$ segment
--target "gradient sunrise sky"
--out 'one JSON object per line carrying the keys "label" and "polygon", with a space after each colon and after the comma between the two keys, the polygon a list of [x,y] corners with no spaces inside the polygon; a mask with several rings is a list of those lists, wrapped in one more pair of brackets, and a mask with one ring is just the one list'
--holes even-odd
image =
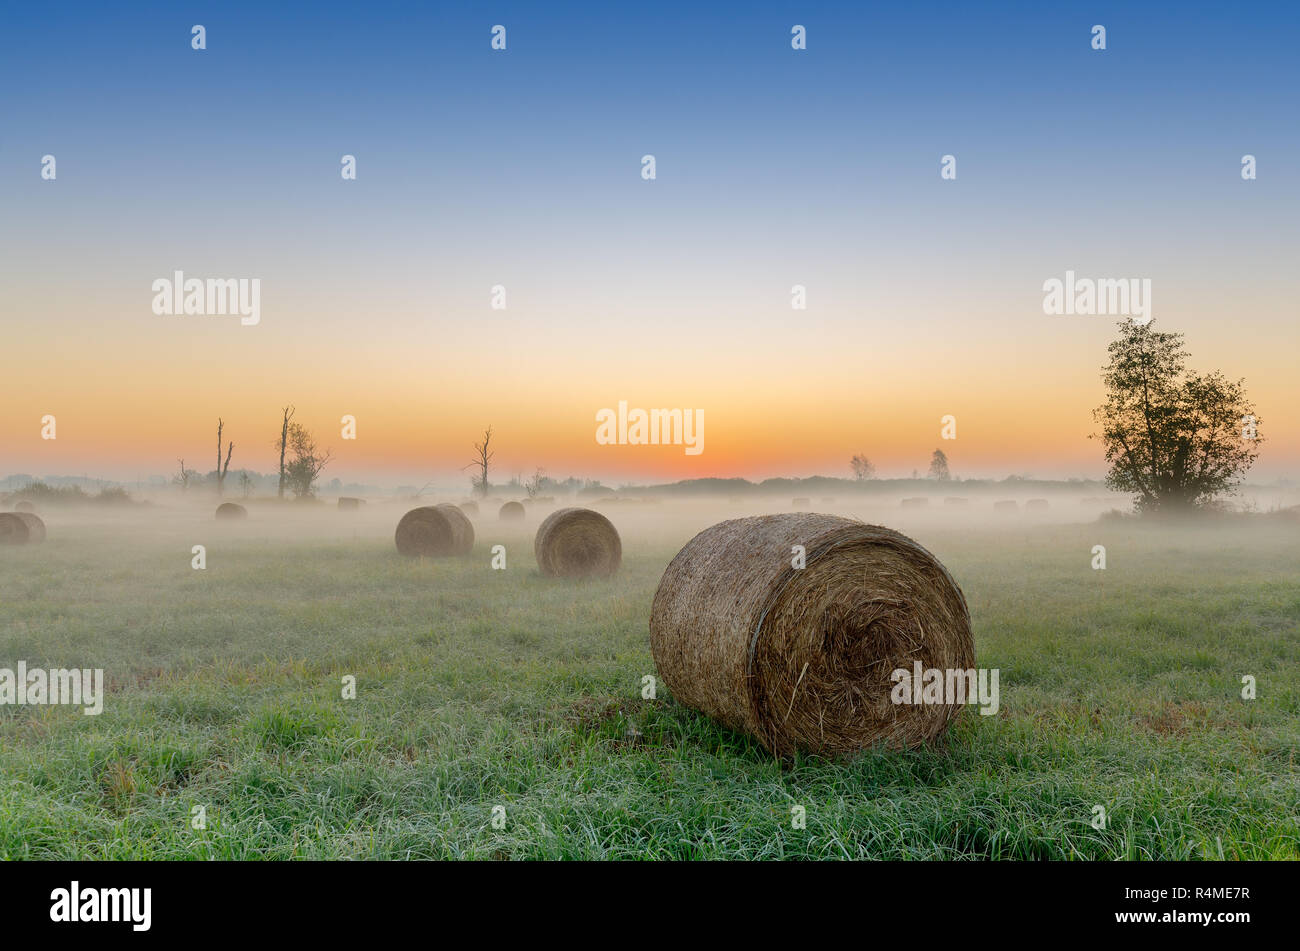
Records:
{"label": "gradient sunrise sky", "polygon": [[[176,457],[210,470],[218,415],[236,444],[232,469],[274,470],[273,437],[285,402],[336,452],[326,477],[394,483],[456,478],[483,426],[493,425],[500,477],[533,470],[622,481],[720,476],[847,475],[850,455],[865,452],[884,476],[907,476],[942,445],[958,476],[1096,476],[1105,471],[1091,421],[1114,318],[1044,316],[1042,282],[1065,275],[1150,278],[1156,327],[1184,332],[1194,367],[1245,377],[1267,440],[1253,479],[1300,476],[1298,82],[1300,4],[1102,3],[658,4],[250,4],[9,5],[0,38],[0,295],[5,359],[0,381],[0,471],[129,478],[174,470]],[[151,283],[180,269],[189,277],[261,278],[262,323],[246,328],[235,318],[155,316]],[[634,407],[701,408],[706,450],[597,445],[595,413],[624,399]],[[958,440],[938,440],[942,415],[958,417]],[[343,414],[357,417],[358,440],[338,438]],[[508,310],[489,308],[492,285],[506,285]],[[808,50],[791,50],[791,25],[807,27]],[[793,284],[807,286],[808,310],[790,309]],[[940,180],[942,155],[957,156],[957,180]],[[340,179],[342,155],[356,155],[358,180]],[[506,25],[508,50],[492,52],[490,29]],[[42,415],[57,416],[58,439],[40,439]],[[1241,180],[1241,157],[1257,157],[1258,181]],[[1090,49],[1092,25],[1107,26],[1107,50]],[[207,50],[190,49],[191,25],[206,26]],[[640,157],[656,155],[657,180],[642,181]],[[43,155],[57,157],[57,180],[40,179]]]}

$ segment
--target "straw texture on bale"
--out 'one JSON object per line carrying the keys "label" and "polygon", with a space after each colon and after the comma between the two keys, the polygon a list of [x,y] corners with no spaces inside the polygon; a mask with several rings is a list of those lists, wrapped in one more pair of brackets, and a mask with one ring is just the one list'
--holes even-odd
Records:
{"label": "straw texture on bale", "polygon": [[243,519],[247,517],[248,513],[244,506],[237,503],[229,502],[225,502],[218,506],[215,514],[217,519],[226,520]]}
{"label": "straw texture on bale", "polygon": [[502,520],[521,520],[525,517],[526,513],[524,505],[517,501],[509,501],[502,505],[499,511],[499,518]]}
{"label": "straw texture on bale", "polygon": [[15,511],[29,513],[34,513],[36,509],[33,502],[26,500],[20,500],[15,505]]}
{"label": "straw texture on bale", "polygon": [[408,511],[399,522],[395,534],[396,547],[400,554],[410,557],[421,556],[452,556],[469,554],[472,550],[475,537],[473,526],[466,515],[456,506],[444,503],[434,506],[425,506]]}
{"label": "straw texture on bale", "polygon": [[465,514],[469,516],[479,516],[479,507],[477,503],[473,501],[468,501],[459,504],[458,508]]}
{"label": "straw texture on bale", "polygon": [[535,556],[542,574],[554,577],[610,576],[620,568],[622,550],[619,534],[607,517],[590,509],[569,506],[553,512],[541,523],[535,537]]}
{"label": "straw texture on bale", "polygon": [[339,510],[358,510],[365,504],[365,500],[353,497],[339,497],[337,501],[337,506]]}
{"label": "straw texture on bale", "polygon": [[[938,738],[961,709],[961,704],[894,704],[895,669],[914,670],[914,664],[945,670],[974,668],[974,650],[968,608],[959,587],[940,563],[916,542],[890,529],[830,515],[801,513],[750,517],[721,522],[696,535],[669,564],[656,591],[649,624],[652,654],[659,674],[677,700],[759,740],[771,752],[785,756],[799,750],[830,756],[852,753],[877,744],[895,748],[913,746]],[[791,550],[796,544],[805,547],[805,568],[793,568]]]}
{"label": "straw texture on bale", "polygon": [[0,545],[17,545],[43,542],[47,536],[43,521],[36,515],[23,511],[11,513],[0,513]]}

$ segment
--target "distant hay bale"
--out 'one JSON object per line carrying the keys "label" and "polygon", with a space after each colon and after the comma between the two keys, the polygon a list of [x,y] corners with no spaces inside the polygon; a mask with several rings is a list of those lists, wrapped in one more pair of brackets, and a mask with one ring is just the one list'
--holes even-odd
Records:
{"label": "distant hay bale", "polygon": [[477,517],[479,514],[479,507],[477,503],[473,501],[468,501],[460,503],[457,507],[466,515]]}
{"label": "distant hay bale", "polygon": [[20,500],[15,505],[15,512],[34,513],[36,510],[35,506],[30,500]]}
{"label": "distant hay bale", "polygon": [[339,497],[337,501],[337,506],[339,510],[358,510],[365,505],[365,500],[353,497]]}
{"label": "distant hay bale", "polygon": [[946,497],[944,500],[944,506],[960,507],[968,505],[970,499],[962,497]]}
{"label": "distant hay bale", "polygon": [[797,497],[792,500],[792,507],[795,509],[807,509],[811,507],[811,501],[809,498],[801,497]]}
{"label": "distant hay bale", "polygon": [[1025,504],[1026,511],[1032,511],[1039,512],[1049,510],[1049,502],[1045,499],[1029,499]]}
{"label": "distant hay bale", "polygon": [[540,525],[535,537],[535,556],[542,574],[554,577],[574,577],[607,576],[617,571],[621,563],[622,548],[619,534],[607,517],[590,509],[567,506],[552,513]]}
{"label": "distant hay bale", "polygon": [[1018,505],[1016,501],[1012,500],[1003,500],[994,503],[993,510],[997,512],[1010,513],[1018,512]]}
{"label": "distant hay bale", "polygon": [[901,506],[904,509],[911,509],[928,507],[929,501],[928,497],[915,497],[902,499]]}
{"label": "distant hay bale", "polygon": [[[652,654],[660,676],[676,700],[758,740],[779,756],[802,750],[826,756],[854,753],[878,743],[893,748],[914,746],[937,738],[961,709],[962,704],[894,704],[895,669],[969,670],[974,667],[974,647],[967,604],[957,583],[929,552],[897,531],[836,516],[800,513],[749,517],[720,522],[695,536],[671,561],[656,590],[649,623]],[[795,544],[805,549],[805,567],[793,568],[790,553]]]}
{"label": "distant hay bale", "polygon": [[837,500],[833,497],[823,497],[819,500],[821,504],[834,504]]}
{"label": "distant hay bale", "polygon": [[244,506],[233,502],[226,502],[221,504],[217,507],[215,515],[218,520],[234,520],[247,518],[248,513]]}
{"label": "distant hay bale", "polygon": [[425,506],[409,510],[398,523],[395,534],[396,547],[400,554],[410,557],[467,555],[472,551],[475,535],[473,527],[467,516],[456,506],[444,503],[434,506]]}
{"label": "distant hay bale", "polygon": [[504,521],[515,521],[524,519],[526,515],[526,510],[523,504],[517,501],[509,501],[502,505],[499,511],[499,518]]}
{"label": "distant hay bale", "polygon": [[0,513],[0,545],[11,545],[34,544],[42,542],[46,539],[46,530],[43,522],[37,515],[24,511],[11,513]]}

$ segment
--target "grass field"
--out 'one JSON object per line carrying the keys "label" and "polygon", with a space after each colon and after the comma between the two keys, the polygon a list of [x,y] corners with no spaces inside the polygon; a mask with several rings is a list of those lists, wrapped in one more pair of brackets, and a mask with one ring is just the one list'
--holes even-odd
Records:
{"label": "grass field", "polygon": [[[1001,669],[1001,710],[992,718],[967,709],[941,744],[918,752],[870,752],[850,762],[775,761],[756,744],[674,703],[662,687],[656,700],[641,700],[642,677],[654,673],[646,634],[650,602],[664,565],[698,527],[741,512],[613,518],[625,535],[625,569],[611,582],[559,583],[537,576],[528,525],[501,529],[494,516],[481,520],[471,560],[410,562],[396,555],[390,535],[400,510],[373,507],[354,522],[331,510],[286,513],[255,507],[249,523],[218,525],[203,511],[117,515],[47,514],[50,539],[40,547],[0,550],[0,666],[104,667],[110,688],[101,716],[66,707],[0,707],[0,857],[12,859],[567,858],[1300,858],[1300,547],[1294,522],[1258,517],[1196,530],[1107,522],[1080,524],[898,523],[947,564],[969,598],[979,666]],[[489,570],[490,547],[506,545],[507,570]],[[191,569],[191,545],[206,544],[207,570]],[[1107,546],[1107,570],[1091,570],[1092,545]],[[1242,676],[1257,677],[1258,700],[1241,699]],[[356,676],[357,699],[341,698],[344,676]],[[196,806],[206,809],[206,830],[190,826]],[[1093,828],[1094,806],[1105,807],[1107,828]],[[791,827],[795,807],[806,809],[806,829]]]}

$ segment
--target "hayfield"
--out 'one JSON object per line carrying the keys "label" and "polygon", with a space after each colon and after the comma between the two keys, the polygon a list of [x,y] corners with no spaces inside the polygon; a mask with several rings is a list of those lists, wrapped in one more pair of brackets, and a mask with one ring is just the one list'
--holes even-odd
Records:
{"label": "hayfield", "polygon": [[[940,744],[908,752],[871,751],[849,761],[775,760],[756,743],[674,703],[662,685],[655,700],[642,699],[642,678],[654,673],[646,632],[650,603],[665,564],[698,528],[749,511],[706,505],[604,508],[623,536],[623,568],[613,579],[579,582],[541,578],[531,552],[538,516],[505,524],[486,506],[470,559],[405,560],[394,551],[392,530],[405,507],[372,503],[360,512],[252,503],[247,522],[216,523],[210,505],[103,513],[81,508],[43,512],[50,538],[43,546],[0,550],[0,667],[103,667],[109,690],[99,717],[68,707],[0,706],[0,857],[11,859],[566,858],[1300,858],[1300,547],[1295,522],[1273,517],[1224,519],[1196,528],[1111,521],[1039,523],[1023,515],[994,521],[986,512],[858,512],[911,534],[943,561],[966,592],[974,624],[977,666],[1001,669],[998,715],[967,709]],[[1095,544],[1107,546],[1107,570],[1089,567]],[[506,546],[507,569],[490,569],[494,544]],[[1244,675],[1257,678],[1258,699],[1241,699]],[[206,570],[191,568],[194,544],[206,545]],[[356,677],[356,700],[341,697],[346,676]],[[206,828],[191,827],[197,806],[205,810]]]}

